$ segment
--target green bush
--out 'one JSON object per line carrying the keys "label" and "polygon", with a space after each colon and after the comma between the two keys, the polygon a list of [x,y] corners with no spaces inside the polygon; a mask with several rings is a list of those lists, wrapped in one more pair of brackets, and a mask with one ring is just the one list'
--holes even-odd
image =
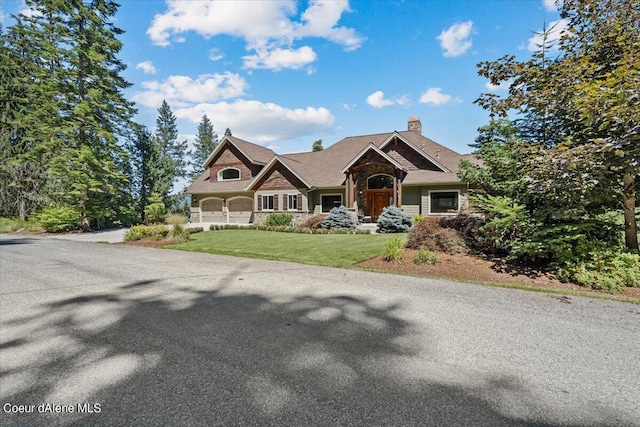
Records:
{"label": "green bush", "polygon": [[412,225],[412,220],[411,216],[405,213],[399,208],[395,206],[390,206],[383,209],[382,213],[379,217],[377,223],[377,231],[380,233],[401,233],[408,232]]}
{"label": "green bush", "polygon": [[204,231],[203,227],[189,227],[188,229],[190,234],[194,234],[199,233]]}
{"label": "green bush", "polygon": [[160,202],[155,202],[148,205],[144,208],[145,214],[145,221],[147,224],[158,223],[163,222],[165,215],[165,207],[164,203]]}
{"label": "green bush", "polygon": [[0,233],[5,233],[14,232],[20,229],[27,228],[27,222],[23,221],[18,218],[0,218]]}
{"label": "green bush", "polygon": [[413,260],[415,264],[421,265],[425,264],[434,265],[437,263],[437,258],[436,254],[432,252],[425,248],[420,248],[415,255]]}
{"label": "green bush", "polygon": [[407,237],[407,248],[414,249],[424,248],[433,251],[439,251],[451,254],[466,252],[467,248],[461,236],[456,230],[449,228],[444,228],[441,226],[442,218],[434,217],[428,217],[413,227],[412,227]]}
{"label": "green bush", "polygon": [[471,195],[470,199],[474,206],[485,214],[487,222],[478,228],[482,236],[482,251],[488,253],[496,253],[509,254],[514,245],[521,241],[527,240],[531,233],[532,227],[524,205],[520,204],[508,197],[502,196],[480,195]]}
{"label": "green bush", "polygon": [[44,229],[49,232],[61,232],[75,230],[80,228],[81,218],[80,214],[74,209],[70,207],[50,207],[42,210],[36,214],[37,220]]}
{"label": "green bush", "polygon": [[416,225],[420,223],[426,216],[422,214],[415,214],[413,215],[412,216],[412,225]]}
{"label": "green bush", "polygon": [[263,225],[270,226],[290,226],[293,217],[291,213],[287,213],[283,212],[277,213],[274,212],[269,214],[265,220]]}
{"label": "green bush", "polygon": [[387,261],[393,261],[400,262],[404,258],[404,254],[403,241],[400,237],[396,237],[386,242],[383,254],[383,259]]}
{"label": "green bush", "polygon": [[352,230],[356,228],[356,222],[354,218],[350,212],[343,206],[341,206],[332,208],[326,218],[322,221],[321,226],[324,229],[339,229]]}
{"label": "green bush", "polygon": [[578,259],[566,262],[558,268],[557,273],[561,280],[570,281],[583,286],[588,286],[594,289],[608,291],[618,291],[627,286],[640,287],[640,254],[623,251],[609,248],[609,249],[598,249],[591,252],[582,259]]}
{"label": "green bush", "polygon": [[169,233],[169,229],[165,225],[159,224],[149,226],[145,225],[137,225],[133,226],[125,233],[124,237],[124,241],[134,241],[139,240],[146,237],[150,237],[159,240],[165,237]]}

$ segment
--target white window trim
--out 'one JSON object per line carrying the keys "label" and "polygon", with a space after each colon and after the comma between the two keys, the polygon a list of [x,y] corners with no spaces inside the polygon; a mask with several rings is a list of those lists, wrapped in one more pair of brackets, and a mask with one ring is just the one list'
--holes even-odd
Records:
{"label": "white window trim", "polygon": [[[428,215],[449,215],[451,216],[456,215],[460,212],[461,202],[461,191],[458,189],[452,189],[448,190],[428,190],[429,204],[429,209]],[[431,193],[455,193],[458,192],[457,202],[458,206],[457,207],[456,212],[431,212],[432,205]]]}
{"label": "white window trim", "polygon": [[270,197],[274,198],[273,199],[272,207],[273,206],[275,206],[275,198],[278,196],[274,194],[263,194],[262,196],[261,194],[262,202],[262,211],[265,212],[273,212],[276,210],[272,208],[271,209],[267,208],[264,208],[265,202],[265,198]]}
{"label": "white window trim", "polygon": [[[218,171],[218,181],[237,181],[241,180],[242,176],[241,175],[241,170],[237,168],[233,167],[228,167]],[[223,179],[222,174],[222,173],[227,170],[237,170],[238,172],[238,178],[227,179]]]}
{"label": "white window trim", "polygon": [[322,210],[323,205],[322,198],[326,196],[340,196],[341,201],[340,205],[344,205],[344,199],[343,194],[339,193],[329,193],[325,194],[321,194],[320,197],[320,202],[321,212],[324,213],[329,213]]}
{"label": "white window trim", "polygon": [[[297,212],[299,210],[297,206],[295,207],[297,208],[291,208],[291,200],[289,199],[287,201],[287,211],[295,211]],[[293,197],[297,205],[297,199],[299,194],[300,196],[300,193],[295,193],[297,194],[287,194],[287,197],[290,198]]]}

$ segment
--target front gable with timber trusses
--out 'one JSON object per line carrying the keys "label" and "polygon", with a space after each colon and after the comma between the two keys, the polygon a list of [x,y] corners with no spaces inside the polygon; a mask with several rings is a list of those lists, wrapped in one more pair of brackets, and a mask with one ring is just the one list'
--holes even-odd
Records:
{"label": "front gable with timber trusses", "polygon": [[414,170],[423,170],[445,172],[451,172],[441,164],[437,159],[433,159],[421,150],[420,150],[399,134],[395,132],[385,141],[381,144],[380,149],[409,171]]}
{"label": "front gable with timber trusses", "polygon": [[247,187],[246,190],[251,191],[274,190],[297,189],[303,188],[308,189],[312,186],[300,177],[286,165],[276,156],[254,179]]}
{"label": "front gable with timber trusses", "polygon": [[254,163],[237,147],[226,138],[216,149],[204,165],[209,168],[211,182],[219,181],[218,176],[219,172],[228,169],[238,169],[240,174],[239,180],[244,181],[250,180],[256,176],[263,167]]}

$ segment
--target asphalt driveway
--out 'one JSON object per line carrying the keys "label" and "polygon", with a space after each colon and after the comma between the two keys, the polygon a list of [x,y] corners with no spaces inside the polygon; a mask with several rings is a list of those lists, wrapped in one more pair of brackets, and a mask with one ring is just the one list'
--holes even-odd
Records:
{"label": "asphalt driveway", "polygon": [[491,425],[640,425],[640,306],[622,303],[535,293],[400,276],[138,247],[0,235],[0,425]]}

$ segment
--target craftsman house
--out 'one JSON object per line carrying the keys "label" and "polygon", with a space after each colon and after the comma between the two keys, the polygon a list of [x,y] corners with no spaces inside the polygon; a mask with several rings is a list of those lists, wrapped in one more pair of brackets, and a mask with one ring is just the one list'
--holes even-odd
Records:
{"label": "craftsman house", "polygon": [[363,220],[375,222],[384,208],[391,205],[400,206],[407,214],[442,215],[455,214],[467,208],[467,186],[457,179],[458,163],[463,159],[473,160],[472,156],[459,154],[423,136],[419,119],[411,116],[407,131],[347,137],[321,151],[278,155],[269,149],[232,136],[225,136],[203,165],[207,170],[187,188],[186,192],[191,195],[191,222],[240,223],[261,222],[272,212],[290,212],[298,222],[314,214],[329,212],[331,208],[342,205],[354,210]]}

